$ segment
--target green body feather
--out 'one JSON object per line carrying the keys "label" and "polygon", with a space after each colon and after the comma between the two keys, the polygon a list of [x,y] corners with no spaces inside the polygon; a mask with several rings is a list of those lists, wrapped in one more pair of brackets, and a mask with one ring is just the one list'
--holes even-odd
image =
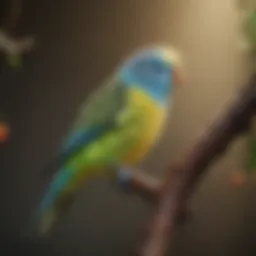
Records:
{"label": "green body feather", "polygon": [[[75,133],[80,130],[93,129],[98,126],[110,124],[109,130],[106,130],[86,146],[79,149],[73,154],[66,156],[65,163],[59,172],[62,173],[64,169],[72,173],[72,175],[65,189],[60,192],[57,200],[44,215],[40,228],[41,232],[47,232],[52,226],[55,221],[60,219],[60,215],[65,214],[67,209],[73,202],[76,194],[85,180],[100,173],[110,166],[116,166],[120,164],[122,157],[130,151],[143,133],[145,114],[140,106],[128,103],[129,92],[119,81],[114,79],[110,84],[99,89],[91,98],[87,103],[83,105],[79,113],[79,118],[73,129]],[[53,182],[52,186],[57,186]]]}

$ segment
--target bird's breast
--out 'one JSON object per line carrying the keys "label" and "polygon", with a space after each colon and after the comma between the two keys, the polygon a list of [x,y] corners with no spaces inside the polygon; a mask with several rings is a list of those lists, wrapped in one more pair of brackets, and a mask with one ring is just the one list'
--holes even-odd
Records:
{"label": "bird's breast", "polygon": [[154,145],[157,141],[162,130],[162,128],[166,119],[166,108],[158,104],[148,95],[142,91],[136,89],[132,89],[129,91],[128,102],[128,106],[134,109],[134,117],[136,116],[137,120],[136,124],[138,133],[137,134],[136,142],[134,145],[133,149],[130,153],[125,156],[125,162],[130,163],[138,162],[144,158],[148,152]]}

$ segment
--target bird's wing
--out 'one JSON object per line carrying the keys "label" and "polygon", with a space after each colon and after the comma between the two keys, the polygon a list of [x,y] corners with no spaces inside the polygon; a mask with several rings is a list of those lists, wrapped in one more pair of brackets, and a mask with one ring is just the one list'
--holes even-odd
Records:
{"label": "bird's wing", "polygon": [[126,106],[126,100],[127,90],[122,81],[115,77],[110,79],[100,87],[84,102],[79,110],[75,123],[64,142],[61,149],[60,153],[49,162],[44,168],[42,172],[43,176],[53,175],[60,166],[86,146],[116,126],[116,121],[119,115]]}
{"label": "bird's wing", "polygon": [[[66,198],[67,195],[62,196],[63,188],[67,186],[74,177],[74,173],[64,167],[66,162],[70,160],[73,156],[77,156],[79,152],[88,146],[93,142],[102,137],[117,126],[117,120],[120,114],[126,105],[126,89],[119,80],[113,80],[108,85],[97,90],[97,91],[83,106],[78,115],[79,118],[75,124],[70,136],[67,139],[61,152],[61,161],[58,165],[63,167],[55,169],[56,173],[47,191],[40,204],[39,210],[36,214],[28,228],[28,232],[31,232],[31,228],[37,228],[39,224],[45,226],[44,221],[46,221],[48,227],[48,212],[53,213],[54,217],[57,216],[55,212],[54,207],[58,208],[61,212],[65,212],[63,208],[62,203],[57,206],[56,205],[59,198]],[[74,201],[72,199],[68,201]]]}
{"label": "bird's wing", "polygon": [[71,133],[68,137],[64,144],[61,152],[61,156],[62,160],[68,159],[72,155],[77,152],[82,148],[89,144],[96,139],[111,129],[116,126],[116,122],[119,115],[125,107],[126,103],[126,89],[123,85],[121,81],[117,79],[112,79],[106,84],[101,87],[84,103],[83,103],[78,115],[77,121],[76,121]]}

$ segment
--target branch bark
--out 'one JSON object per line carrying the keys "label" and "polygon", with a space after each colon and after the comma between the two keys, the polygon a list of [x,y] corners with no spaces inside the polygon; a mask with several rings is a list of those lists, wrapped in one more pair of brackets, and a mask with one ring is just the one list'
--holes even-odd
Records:
{"label": "branch bark", "polygon": [[155,211],[146,230],[145,235],[135,255],[144,256],[164,256],[170,244],[177,215],[186,207],[188,198],[191,194],[195,186],[201,175],[205,173],[207,167],[223,153],[232,140],[236,138],[241,133],[248,129],[255,111],[256,74],[254,75],[246,88],[240,93],[238,97],[228,110],[226,114],[216,121],[192,149],[185,158],[185,160],[176,164],[171,167],[169,172],[161,189]]}

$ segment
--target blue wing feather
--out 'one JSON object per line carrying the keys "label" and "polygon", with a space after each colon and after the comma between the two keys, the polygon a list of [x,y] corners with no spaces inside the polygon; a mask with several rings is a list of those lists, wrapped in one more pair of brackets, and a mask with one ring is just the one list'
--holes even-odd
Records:
{"label": "blue wing feather", "polygon": [[74,133],[73,134],[67,141],[64,145],[60,155],[61,160],[64,161],[75,153],[79,151],[79,150],[92,142],[100,136],[112,128],[115,125],[112,123],[108,123],[101,125],[88,127],[87,129],[80,130]]}
{"label": "blue wing feather", "polygon": [[[71,157],[75,153],[82,148],[94,141],[99,137],[113,127],[113,125],[108,124],[95,127],[91,127],[83,131],[78,132],[71,136],[64,148],[61,155],[63,161],[64,161]],[[47,192],[41,204],[40,208],[40,212],[43,212],[53,204],[61,192],[61,191],[69,182],[73,175],[73,171],[63,168],[61,168],[57,173],[53,180],[53,182]]]}
{"label": "blue wing feather", "polygon": [[74,173],[67,169],[62,169],[61,168],[54,179],[53,183],[51,183],[51,185],[41,203],[39,209],[39,215],[43,215],[47,209],[49,209],[56,201],[56,200],[61,192],[62,189],[67,185],[71,178],[73,174]]}

